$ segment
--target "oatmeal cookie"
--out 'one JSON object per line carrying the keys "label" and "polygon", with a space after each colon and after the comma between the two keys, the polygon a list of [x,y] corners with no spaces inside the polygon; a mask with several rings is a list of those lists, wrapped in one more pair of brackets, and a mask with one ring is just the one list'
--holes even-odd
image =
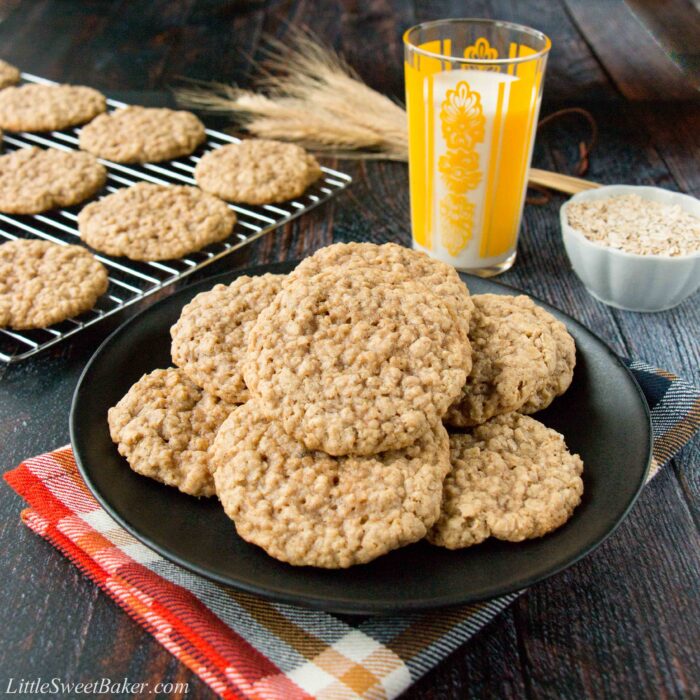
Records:
{"label": "oatmeal cookie", "polygon": [[38,132],[59,130],[86,123],[106,110],[105,97],[98,91],[85,86],[26,84],[18,87],[9,87],[0,91],[0,127],[8,131],[23,131]]}
{"label": "oatmeal cookie", "polygon": [[529,298],[522,295],[517,297],[490,294],[472,296],[475,307],[469,337],[473,355],[473,366],[459,397],[444,416],[444,422],[455,427],[468,427],[483,423],[493,416],[518,410],[543,386],[555,372],[557,357],[556,343],[547,326],[537,319],[530,309],[534,306]]}
{"label": "oatmeal cookie", "polygon": [[283,202],[301,195],[307,187],[321,176],[320,167],[315,158],[298,145],[263,139],[248,139],[235,144],[229,144],[205,154],[197,164],[194,175],[197,183],[202,189],[228,201],[258,205]]}
{"label": "oatmeal cookie", "polygon": [[280,290],[285,275],[264,274],[256,277],[240,276],[229,285],[220,284],[205,292],[200,293],[184,307],[177,323],[171,328],[172,344],[171,350],[173,362],[181,368],[194,383],[231,404],[243,403],[250,397],[242,375],[243,360],[247,349],[249,334],[261,311],[269,305]]}
{"label": "oatmeal cookie", "polygon": [[366,455],[407,446],[436,424],[458,394],[466,376],[466,353],[463,340],[454,330],[454,321],[448,306],[421,283],[406,276],[405,272],[358,268],[349,272],[341,267],[332,267],[312,277],[301,276],[286,283],[271,305],[262,311],[251,332],[243,375],[252,395],[260,398],[265,414],[280,421],[288,434],[308,448],[322,450],[333,455],[357,454]]}
{"label": "oatmeal cookie", "polygon": [[410,276],[419,279],[432,291],[452,307],[456,318],[464,333],[468,334],[470,320],[474,306],[466,285],[460,278],[455,268],[441,261],[431,258],[423,252],[417,251],[392,243],[380,245],[353,242],[334,244],[320,249],[300,263],[290,276],[314,275],[332,265],[339,265],[349,269],[355,267],[371,267],[388,271],[402,268],[407,270]]}
{"label": "oatmeal cookie", "polygon": [[438,424],[407,448],[364,457],[334,457],[321,452],[307,450],[288,436],[279,424],[264,417],[254,400],[234,410],[221,427],[212,449],[217,493],[228,516],[234,521],[238,534],[244,539],[261,547],[271,556],[294,565],[340,568],[367,562],[394,549],[422,539],[439,515],[443,480],[449,469],[449,442],[445,430]]}
{"label": "oatmeal cookie", "polygon": [[210,467],[209,448],[219,427],[233,408],[195,386],[180,369],[171,368],[156,370],[143,376],[107,414],[111,437],[134,471],[194,496],[211,496],[216,493]]}
{"label": "oatmeal cookie", "polygon": [[493,418],[470,433],[450,436],[451,470],[444,483],[443,500],[439,519],[428,534],[428,540],[435,544],[452,549],[475,545],[490,537],[515,542],[543,536],[564,524],[580,502],[583,491],[583,463],[579,456],[568,451],[563,436],[532,418],[514,413]]}
{"label": "oatmeal cookie", "polygon": [[571,385],[576,359],[576,350],[574,340],[567,330],[566,326],[545,310],[533,303],[533,313],[549,330],[556,343],[557,361],[553,371],[524,405],[518,411],[522,413],[531,414],[544,409],[558,396],[562,395]]}
{"label": "oatmeal cookie", "polygon": [[106,181],[106,170],[92,155],[77,151],[64,151],[56,149],[45,150],[35,147],[28,147],[0,156],[0,211],[13,214],[35,214],[55,208],[75,205],[92,196],[102,188]]}
{"label": "oatmeal cookie", "polygon": [[13,65],[2,60],[0,60],[0,89],[17,84],[20,79],[20,71]]}
{"label": "oatmeal cookie", "polygon": [[137,106],[130,106],[98,117],[81,130],[79,138],[80,148],[102,158],[121,163],[138,163],[159,162],[191,154],[206,138],[205,127],[195,115],[186,111],[177,111],[165,108],[149,108]]}
{"label": "oatmeal cookie", "polygon": [[9,327],[15,329],[25,329],[45,327],[79,314],[92,308],[99,297],[108,289],[108,277],[105,268],[84,248],[74,245],[62,245],[45,241],[17,239],[0,245],[0,327]]}
{"label": "oatmeal cookie", "polygon": [[200,249],[212,243],[223,240],[230,235],[236,219],[235,215],[223,201],[194,187],[160,185],[142,182],[130,187],[124,188],[84,207],[78,215],[79,232],[82,239],[93,248],[113,256],[124,256],[134,260],[152,261],[177,258]]}

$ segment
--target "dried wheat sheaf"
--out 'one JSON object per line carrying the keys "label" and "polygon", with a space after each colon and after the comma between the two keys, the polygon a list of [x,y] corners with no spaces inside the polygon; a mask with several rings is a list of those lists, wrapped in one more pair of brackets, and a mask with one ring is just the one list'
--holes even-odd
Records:
{"label": "dried wheat sheaf", "polygon": [[238,126],[259,137],[296,142],[314,152],[348,158],[376,158],[406,161],[408,156],[406,114],[403,108],[387,97],[368,87],[341,57],[305,30],[289,29],[287,45],[275,39],[266,39],[265,61],[258,66],[261,73],[259,86],[263,92],[256,92],[221,83],[190,81],[188,85],[175,89],[176,98],[181,105],[199,110],[228,116]]}

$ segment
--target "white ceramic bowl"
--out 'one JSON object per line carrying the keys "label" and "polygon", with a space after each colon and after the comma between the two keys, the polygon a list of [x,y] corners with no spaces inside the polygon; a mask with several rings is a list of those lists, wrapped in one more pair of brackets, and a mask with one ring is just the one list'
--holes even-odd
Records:
{"label": "white ceramic bowl", "polygon": [[560,219],[564,245],[573,268],[589,292],[597,299],[609,305],[626,310],[646,312],[662,311],[676,306],[700,288],[700,253],[677,257],[633,254],[592,242],[568,224],[566,212],[569,203],[609,198],[614,196],[636,194],[642,198],[666,204],[676,204],[692,215],[700,217],[700,200],[690,196],[654,187],[618,185],[612,185],[582,192],[575,195],[560,208]]}

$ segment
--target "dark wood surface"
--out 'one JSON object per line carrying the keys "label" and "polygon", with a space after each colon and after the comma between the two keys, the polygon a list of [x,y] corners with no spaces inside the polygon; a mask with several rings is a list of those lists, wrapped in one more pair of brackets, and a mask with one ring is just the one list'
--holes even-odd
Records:
{"label": "dark wood surface", "polygon": [[[33,73],[57,80],[84,83],[134,102],[160,104],[179,75],[248,84],[263,33],[283,37],[288,25],[306,24],[342,52],[370,85],[402,98],[402,30],[422,20],[452,16],[490,16],[527,23],[549,33],[554,43],[545,88],[544,115],[563,105],[584,106],[593,112],[600,126],[600,140],[591,161],[590,178],[606,183],[652,184],[700,195],[700,109],[697,102],[697,12],[691,0],[662,3],[673,10],[662,16],[652,2],[610,0],[405,2],[401,0],[277,1],[160,0],[151,2],[0,0],[0,56]],[[522,697],[587,698],[700,697],[700,508],[699,442],[695,439],[645,491],[630,517],[600,549],[566,572],[536,586],[470,643],[456,652],[406,693],[406,698]],[[0,489],[0,544],[4,573],[0,611],[0,694],[9,678],[61,677],[65,680],[88,681],[101,677],[188,681],[190,698],[212,697],[210,689],[155,642],[46,543],[19,522],[20,501],[4,484]],[[547,206],[527,206],[516,267],[500,279],[545,299],[583,322],[606,340],[617,353],[644,359],[700,383],[700,313],[697,295],[672,311],[646,315],[617,311],[593,301],[569,268],[560,240],[557,219],[562,199],[555,196]],[[356,178],[349,193],[231,256],[211,271],[300,257],[333,240],[409,241],[407,171],[402,163],[334,163]],[[22,459],[67,443],[70,398],[82,367],[115,323],[109,323],[18,366],[0,365],[0,464],[7,470]],[[582,127],[575,121],[547,129],[538,140],[533,164],[549,169],[570,170]]]}

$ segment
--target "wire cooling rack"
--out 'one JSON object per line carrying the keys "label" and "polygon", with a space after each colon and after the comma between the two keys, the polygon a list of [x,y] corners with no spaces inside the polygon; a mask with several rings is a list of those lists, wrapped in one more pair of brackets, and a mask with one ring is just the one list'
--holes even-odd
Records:
{"label": "wire cooling rack", "polygon": [[[96,257],[109,271],[109,288],[91,311],[46,328],[26,331],[0,329],[0,361],[13,362],[25,359],[56,344],[130,305],[135,303],[253,241],[324,202],[349,185],[352,179],[348,174],[324,167],[322,178],[297,199],[277,205],[251,206],[228,205],[236,212],[237,223],[231,236],[224,242],[213,244],[197,252],[178,259],[159,262],[138,262],[97,253]],[[156,164],[126,165],[100,159],[108,170],[107,193],[143,181],[161,184],[178,184],[195,185],[193,169],[204,152],[240,140],[216,130],[206,129],[207,141],[191,156]],[[62,244],[80,243],[77,222],[78,206],[29,216],[0,214],[0,243],[19,238],[38,238]],[[36,134],[24,132],[5,134],[3,140],[5,152],[31,146],[77,151],[79,128]],[[23,83],[56,84],[51,81],[22,72]],[[107,103],[109,111],[128,105],[108,98]]]}

